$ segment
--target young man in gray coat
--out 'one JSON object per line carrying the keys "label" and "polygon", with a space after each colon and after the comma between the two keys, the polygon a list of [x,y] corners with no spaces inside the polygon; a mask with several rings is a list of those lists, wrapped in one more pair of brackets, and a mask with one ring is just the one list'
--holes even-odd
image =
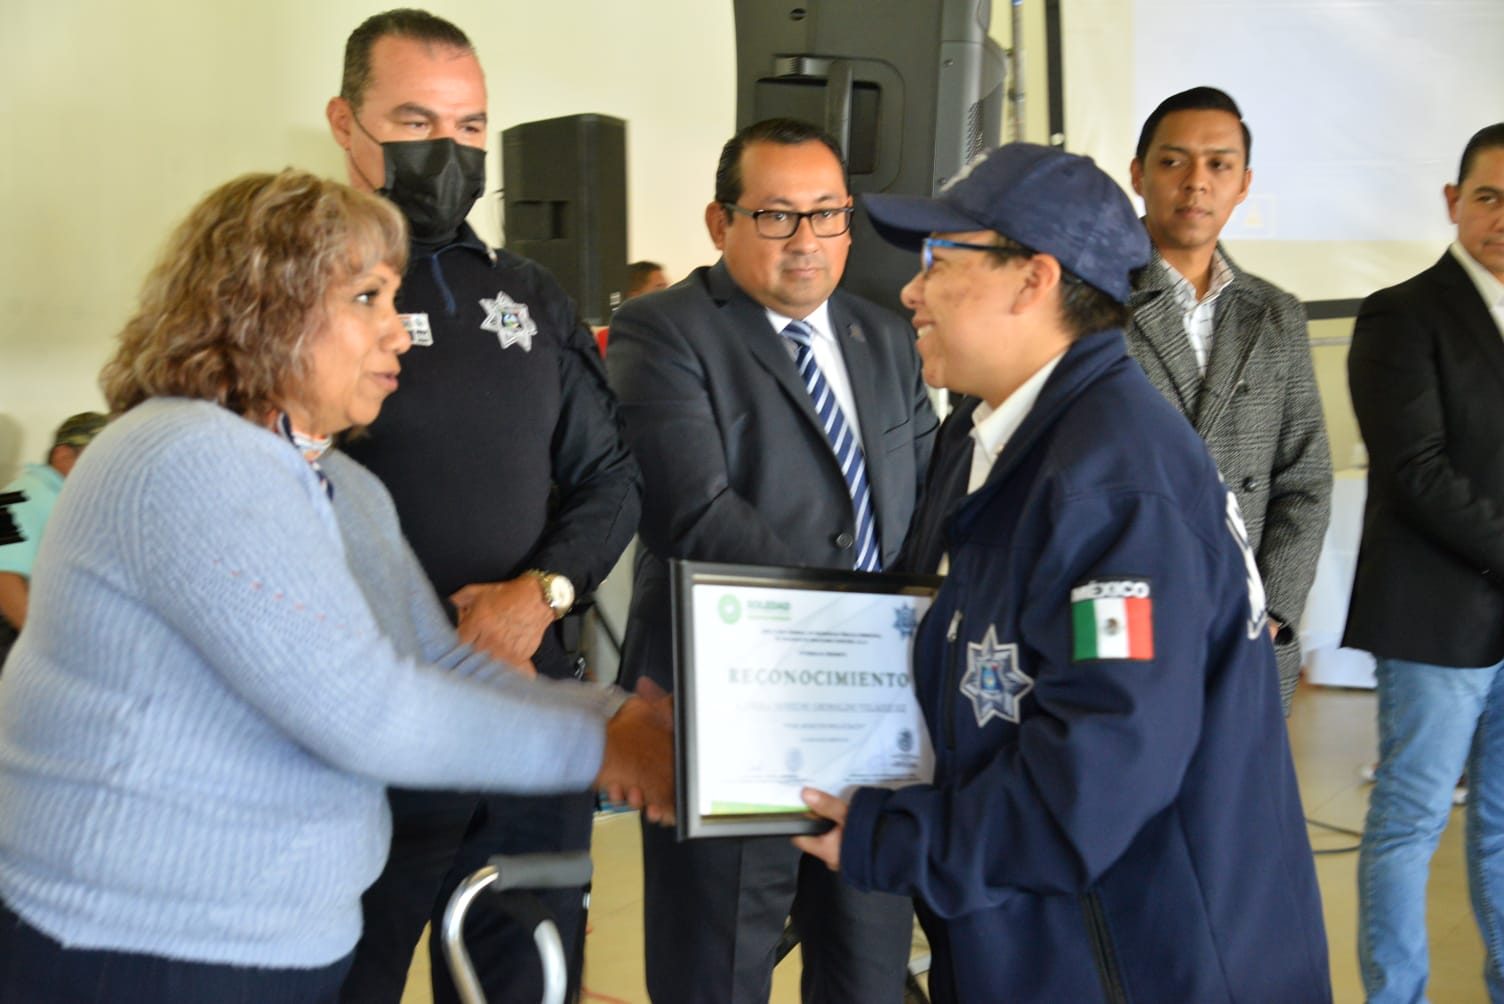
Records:
{"label": "young man in gray coat", "polygon": [[1287,716],[1300,673],[1299,624],[1329,518],[1332,470],[1323,414],[1314,377],[1304,310],[1297,298],[1238,268],[1219,245],[1219,236],[1234,208],[1246,198],[1251,181],[1251,135],[1233,98],[1214,88],[1198,87],[1166,98],[1146,120],[1131,167],[1132,186],[1145,202],[1145,224],[1153,246],[1151,262],[1137,274],[1129,305],[1128,348],[1160,392],[1184,414],[1203,438],[1241,508],[1267,594],[1270,630],[1275,642],[1283,707]]}

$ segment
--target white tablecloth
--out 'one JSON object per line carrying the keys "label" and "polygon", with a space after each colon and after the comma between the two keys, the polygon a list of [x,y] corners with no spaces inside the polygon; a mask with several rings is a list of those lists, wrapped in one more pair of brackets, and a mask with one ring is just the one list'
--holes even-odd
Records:
{"label": "white tablecloth", "polygon": [[1366,688],[1374,688],[1374,660],[1368,653],[1339,646],[1347,614],[1361,532],[1366,491],[1366,470],[1341,470],[1335,474],[1331,504],[1332,514],[1319,559],[1316,575],[1301,622],[1300,634],[1305,672],[1310,682],[1323,685]]}

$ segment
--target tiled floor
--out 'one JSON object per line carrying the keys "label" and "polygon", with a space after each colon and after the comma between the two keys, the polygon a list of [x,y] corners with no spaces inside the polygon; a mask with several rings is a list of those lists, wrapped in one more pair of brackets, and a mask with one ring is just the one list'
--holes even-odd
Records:
{"label": "tiled floor", "polygon": [[[1357,775],[1357,767],[1374,755],[1374,697],[1368,692],[1302,688],[1289,727],[1307,813],[1309,818],[1353,830],[1361,829],[1368,790]],[[641,893],[638,823],[632,815],[603,816],[596,824],[594,852],[596,871],[585,977],[586,1004],[647,1004],[642,974]],[[1483,952],[1469,906],[1462,852],[1462,810],[1457,810],[1433,863],[1429,915],[1432,962],[1431,1000],[1437,1004],[1470,1004],[1487,1000],[1482,983]],[[1335,998],[1338,1004],[1353,1004],[1362,1000],[1355,953],[1355,853],[1321,853],[1355,846],[1356,838],[1312,827],[1311,834],[1324,901]],[[792,1004],[798,1000],[798,960],[795,952],[775,972],[773,1004]],[[417,955],[403,1004],[429,1004],[426,945]]]}

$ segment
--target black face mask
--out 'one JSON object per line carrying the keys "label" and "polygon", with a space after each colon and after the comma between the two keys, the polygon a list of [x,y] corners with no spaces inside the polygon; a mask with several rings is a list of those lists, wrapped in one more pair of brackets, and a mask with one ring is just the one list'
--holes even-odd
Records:
{"label": "black face mask", "polygon": [[384,186],[376,191],[396,204],[408,221],[411,238],[418,243],[438,243],[454,237],[476,200],[485,192],[485,150],[460,144],[449,138],[429,140],[381,143],[385,166]]}

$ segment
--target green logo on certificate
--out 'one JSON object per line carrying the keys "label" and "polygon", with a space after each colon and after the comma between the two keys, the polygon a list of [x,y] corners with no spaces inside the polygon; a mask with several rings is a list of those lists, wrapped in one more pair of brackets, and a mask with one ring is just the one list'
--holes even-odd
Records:
{"label": "green logo on certificate", "polygon": [[728,624],[734,624],[740,619],[742,610],[740,601],[734,595],[726,594],[720,600],[718,606],[718,612],[723,621]]}

